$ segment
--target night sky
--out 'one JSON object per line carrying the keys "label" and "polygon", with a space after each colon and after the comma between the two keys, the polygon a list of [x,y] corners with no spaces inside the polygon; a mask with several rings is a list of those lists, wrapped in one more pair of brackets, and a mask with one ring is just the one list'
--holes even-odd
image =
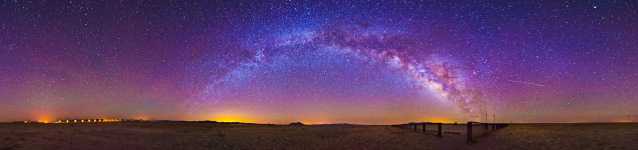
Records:
{"label": "night sky", "polygon": [[508,122],[561,122],[638,121],[638,2],[633,0],[569,1],[554,0],[505,2],[455,1],[338,1],[328,0],[306,1],[168,1],[164,0],[100,1],[52,0],[46,1],[0,0],[0,121],[111,117],[117,118],[234,121],[268,123],[286,123],[296,121],[307,123],[351,123],[384,124],[414,121],[460,122],[470,120]]}

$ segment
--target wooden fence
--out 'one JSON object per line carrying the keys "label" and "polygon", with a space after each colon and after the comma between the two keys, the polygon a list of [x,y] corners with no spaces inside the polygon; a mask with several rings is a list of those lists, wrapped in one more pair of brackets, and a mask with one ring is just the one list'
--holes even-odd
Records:
{"label": "wooden fence", "polygon": [[[436,136],[441,137],[443,136],[443,127],[442,129],[443,124],[441,123],[423,122],[414,122],[416,123],[411,123],[398,125],[399,127],[404,128],[408,128],[416,132],[428,133],[427,132],[428,127],[435,128],[436,130]],[[420,126],[420,131],[419,129]]]}
{"label": "wooden fence", "polygon": [[[415,122],[411,123],[397,125],[393,125],[397,127],[411,130],[415,132],[428,133],[428,129],[433,128],[436,130],[435,135],[439,137],[443,137],[443,133],[450,133],[459,134],[463,133],[463,127],[465,128],[466,140],[467,143],[470,144],[474,143],[477,138],[489,135],[492,132],[504,128],[508,126],[508,124],[500,123],[491,123],[471,122],[467,122],[464,127],[463,124],[446,124],[446,129],[450,131],[444,131],[443,123],[422,122]],[[456,130],[449,130],[453,128]]]}
{"label": "wooden fence", "polygon": [[[469,144],[473,144],[471,143],[475,142],[475,138],[485,136],[496,130],[504,128],[508,126],[508,124],[500,123],[489,123],[471,122],[467,122],[466,127],[466,142]],[[483,131],[478,133],[473,132],[475,131],[474,127],[477,127]]]}

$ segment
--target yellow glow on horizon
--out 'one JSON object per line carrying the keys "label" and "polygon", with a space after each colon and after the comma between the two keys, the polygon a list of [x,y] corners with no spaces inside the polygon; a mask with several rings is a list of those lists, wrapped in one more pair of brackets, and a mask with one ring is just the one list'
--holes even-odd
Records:
{"label": "yellow glow on horizon", "polygon": [[208,119],[212,121],[223,122],[234,122],[251,123],[256,123],[255,120],[249,118],[244,115],[234,114],[221,114],[217,115],[214,115],[216,116],[211,119]]}
{"label": "yellow glow on horizon", "polygon": [[454,123],[455,121],[449,118],[438,117],[435,117],[431,118],[427,118],[423,120],[427,122],[440,123]]}

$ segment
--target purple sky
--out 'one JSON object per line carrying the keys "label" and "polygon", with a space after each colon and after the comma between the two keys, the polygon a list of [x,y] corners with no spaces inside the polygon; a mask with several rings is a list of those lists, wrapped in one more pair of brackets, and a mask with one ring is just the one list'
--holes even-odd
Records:
{"label": "purple sky", "polygon": [[286,123],[294,121],[313,123],[359,123],[382,124],[415,121],[492,121],[494,115],[499,122],[559,122],[638,121],[638,53],[638,3],[634,1],[532,1],[510,2],[448,1],[373,1],[369,2],[321,1],[112,1],[44,1],[0,0],[0,115],[0,121],[27,120],[48,120],[83,117],[102,117],[193,120],[241,121],[267,123]]}

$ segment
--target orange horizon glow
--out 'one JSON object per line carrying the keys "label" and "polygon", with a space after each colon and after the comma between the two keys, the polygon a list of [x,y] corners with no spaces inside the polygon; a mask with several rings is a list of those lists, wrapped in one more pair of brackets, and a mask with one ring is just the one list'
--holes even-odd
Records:
{"label": "orange horizon glow", "polygon": [[44,114],[46,115],[39,115],[38,118],[37,116],[35,120],[38,122],[43,123],[51,123],[52,120],[54,120],[52,116],[51,118],[51,115],[48,115]]}
{"label": "orange horizon glow", "polygon": [[441,123],[454,123],[459,121],[457,121],[449,118],[439,117],[434,117],[430,118],[426,118],[422,120],[426,122]]}
{"label": "orange horizon glow", "polygon": [[237,114],[216,114],[218,115],[214,115],[214,117],[210,119],[208,119],[209,121],[224,122],[233,122],[252,123],[257,123],[257,121],[245,115]]}

